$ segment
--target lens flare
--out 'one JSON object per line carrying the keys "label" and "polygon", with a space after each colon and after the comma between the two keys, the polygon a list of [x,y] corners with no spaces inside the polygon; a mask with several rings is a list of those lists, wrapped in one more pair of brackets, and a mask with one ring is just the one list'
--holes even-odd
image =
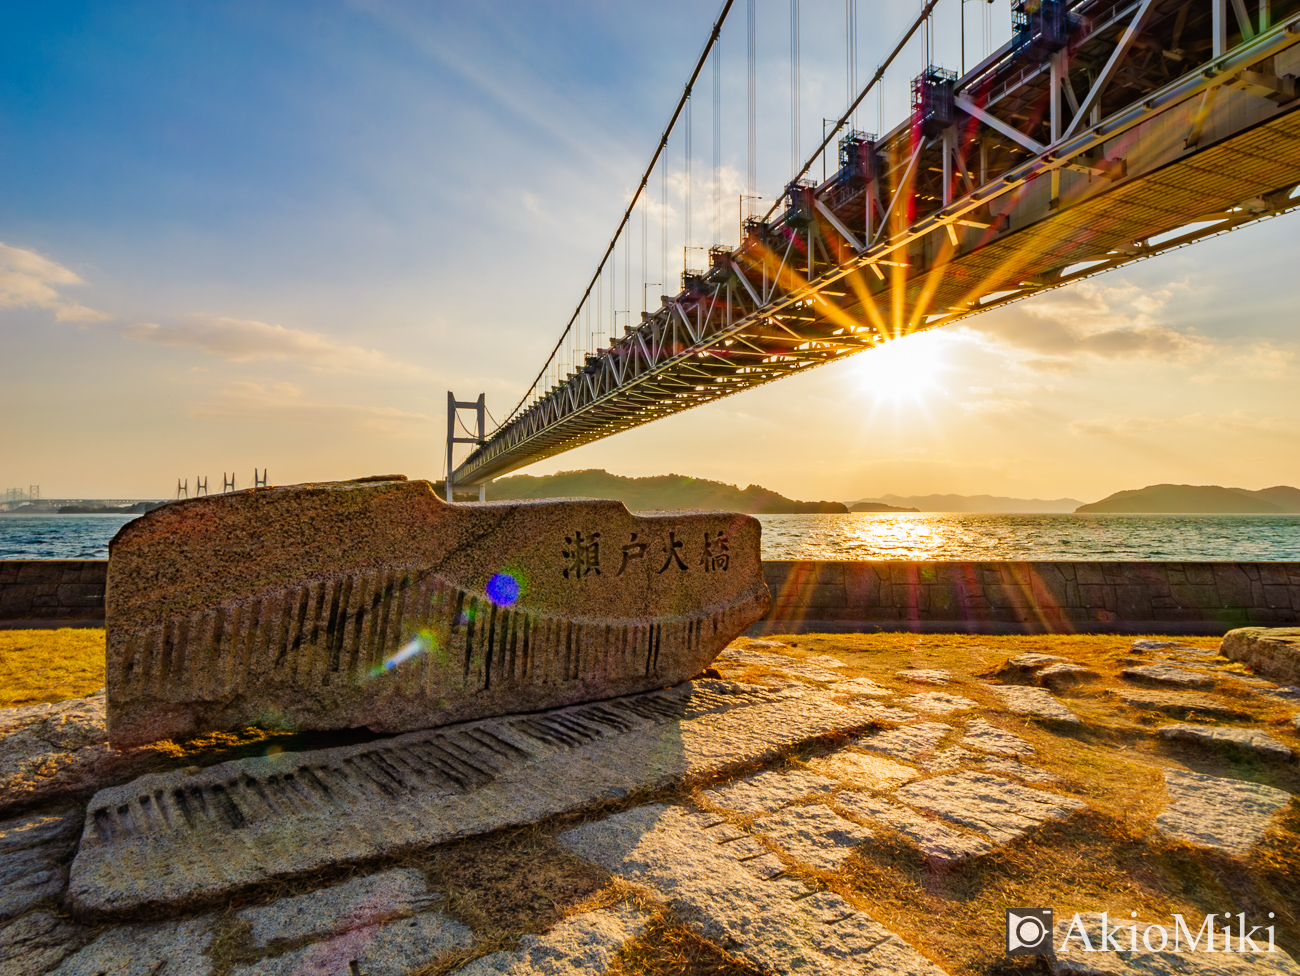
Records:
{"label": "lens flare", "polygon": [[372,677],[394,669],[402,663],[420,654],[428,653],[433,647],[434,643],[432,634],[426,630],[415,636],[371,672]]}
{"label": "lens flare", "polygon": [[486,586],[486,594],[492,602],[499,606],[511,606],[517,601],[520,595],[520,583],[511,573],[500,572],[491,577]]}

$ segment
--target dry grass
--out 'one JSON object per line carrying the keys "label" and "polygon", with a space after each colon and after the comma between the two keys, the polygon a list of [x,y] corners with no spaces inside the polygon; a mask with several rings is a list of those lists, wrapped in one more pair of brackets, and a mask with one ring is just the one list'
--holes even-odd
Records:
{"label": "dry grass", "polygon": [[0,708],[54,702],[91,695],[104,686],[105,666],[105,631],[101,628],[61,628],[50,630],[0,630]]}

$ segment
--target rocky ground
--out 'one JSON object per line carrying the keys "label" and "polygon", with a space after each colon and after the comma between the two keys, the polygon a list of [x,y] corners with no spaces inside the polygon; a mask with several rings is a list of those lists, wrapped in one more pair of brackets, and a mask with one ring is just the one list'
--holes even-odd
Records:
{"label": "rocky ground", "polygon": [[[738,639],[698,681],[647,696],[394,738],[240,735],[118,753],[104,742],[100,697],[0,711],[0,877],[0,974],[128,974],[209,976],[596,973],[975,973],[1295,972],[1300,933],[1300,688],[1278,686],[1217,655],[1217,642],[1050,637],[1035,642],[911,635],[805,635],[768,641]],[[1251,926],[1273,927],[1277,953],[1161,953],[1124,938],[1109,951],[1007,956],[1005,910],[1053,908],[1059,942],[1076,912],[1097,941],[1101,914],[1145,927],[1181,913],[1195,933],[1208,913],[1244,914]]]}

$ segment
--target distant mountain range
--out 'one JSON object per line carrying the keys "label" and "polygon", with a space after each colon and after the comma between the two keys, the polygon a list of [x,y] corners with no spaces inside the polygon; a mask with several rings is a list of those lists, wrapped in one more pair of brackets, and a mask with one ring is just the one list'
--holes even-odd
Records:
{"label": "distant mountain range", "polygon": [[850,508],[862,503],[881,503],[891,506],[898,506],[895,510],[933,512],[1040,514],[1045,513],[1071,513],[1084,504],[1081,500],[1070,498],[1047,500],[985,495],[936,494],[920,496],[905,496],[889,494],[874,498],[866,498],[850,504]]}
{"label": "distant mountain range", "polygon": [[1300,514],[1300,489],[1288,486],[1277,486],[1256,491],[1218,486],[1204,486],[1161,484],[1134,490],[1120,491],[1094,503],[1081,505],[1075,510],[1080,513],[1158,513],[1181,514]]}
{"label": "distant mountain range", "polygon": [[832,501],[800,501],[791,499],[757,485],[742,488],[715,481],[691,478],[675,474],[638,478],[617,476],[600,469],[588,469],[538,477],[519,475],[499,479],[489,484],[486,491],[488,500],[576,497],[617,499],[633,511],[693,509],[736,511],[752,514],[846,513],[849,509],[843,503]]}

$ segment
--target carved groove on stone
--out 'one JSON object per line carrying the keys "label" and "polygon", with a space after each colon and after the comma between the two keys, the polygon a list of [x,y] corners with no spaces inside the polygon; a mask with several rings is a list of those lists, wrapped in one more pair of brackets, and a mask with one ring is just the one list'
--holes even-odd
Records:
{"label": "carved groove on stone", "polygon": [[[658,675],[659,651],[665,641],[693,652],[700,650],[703,636],[728,631],[741,616],[730,609],[650,623],[620,620],[581,620],[495,606],[485,595],[467,592],[423,570],[395,569],[367,575],[349,574],[251,598],[155,625],[126,644],[115,685],[123,693],[184,701],[194,697],[213,699],[237,695],[262,676],[278,672],[293,678],[310,674],[320,686],[370,678],[401,645],[403,634],[428,634],[447,656],[462,663],[461,691],[488,691],[495,685],[545,684],[580,680],[633,664],[649,678]],[[409,667],[404,668],[403,684],[416,680],[432,691],[441,666],[440,655],[428,654],[423,679],[412,677]],[[203,679],[218,674],[219,682]]]}

